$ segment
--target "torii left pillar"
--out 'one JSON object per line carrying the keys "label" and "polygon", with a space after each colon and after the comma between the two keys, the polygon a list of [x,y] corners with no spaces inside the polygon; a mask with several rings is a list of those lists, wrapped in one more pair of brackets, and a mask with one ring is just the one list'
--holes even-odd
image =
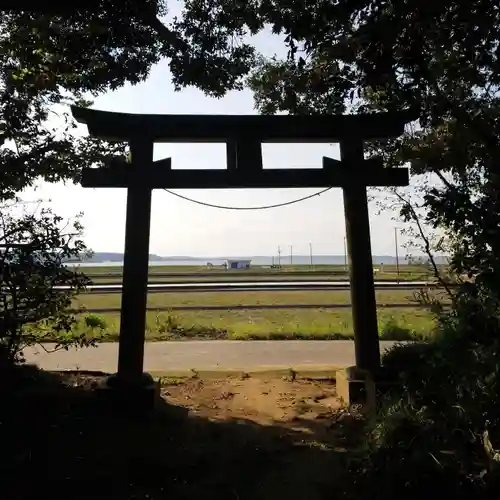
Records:
{"label": "torii left pillar", "polygon": [[147,140],[130,141],[131,160],[129,183],[127,190],[125,240],[120,328],[118,363],[118,372],[107,379],[107,387],[112,395],[112,400],[122,409],[136,410],[142,413],[146,407],[153,407],[159,395],[158,386],[150,375],[144,372],[144,352],[148,286],[152,188],[148,181],[147,173],[153,162],[153,141]]}

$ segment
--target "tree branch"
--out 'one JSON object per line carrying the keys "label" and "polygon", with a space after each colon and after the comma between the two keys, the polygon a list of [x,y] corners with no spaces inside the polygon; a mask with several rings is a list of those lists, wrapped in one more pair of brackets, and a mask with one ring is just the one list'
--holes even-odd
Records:
{"label": "tree branch", "polygon": [[437,169],[432,171],[435,173],[443,183],[449,190],[453,190],[454,188],[454,187],[444,176],[440,170]]}
{"label": "tree branch", "polygon": [[401,202],[405,204],[409,209],[413,219],[417,226],[420,236],[424,242],[425,251],[430,261],[433,268],[434,276],[445,290],[450,298],[453,299],[454,295],[448,285],[443,279],[440,273],[432,253],[430,242],[421,224],[420,219],[413,206],[413,205],[396,191],[395,190],[395,195],[399,198]]}
{"label": "tree branch", "polygon": [[157,16],[150,6],[141,5],[139,2],[132,2],[134,12],[138,19],[139,19],[156,32],[163,43],[176,48],[179,50],[186,50],[188,47],[186,42],[168,28]]}

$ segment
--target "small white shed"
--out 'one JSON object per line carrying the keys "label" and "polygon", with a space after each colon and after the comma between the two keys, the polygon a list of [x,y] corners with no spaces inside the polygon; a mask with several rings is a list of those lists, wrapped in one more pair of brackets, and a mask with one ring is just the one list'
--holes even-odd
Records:
{"label": "small white shed", "polygon": [[250,268],[251,260],[241,259],[227,259],[225,265],[227,270],[228,269],[248,269]]}

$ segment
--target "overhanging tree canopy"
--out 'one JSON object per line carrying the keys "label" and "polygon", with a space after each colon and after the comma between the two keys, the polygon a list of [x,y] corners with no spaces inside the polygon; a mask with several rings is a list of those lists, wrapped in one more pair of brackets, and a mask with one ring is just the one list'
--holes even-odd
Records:
{"label": "overhanging tree canopy", "polygon": [[[56,117],[61,104],[90,104],[83,98],[118,88],[127,83],[135,84],[147,78],[151,67],[163,57],[169,58],[174,84],[178,87],[194,83],[209,94],[219,96],[228,90],[242,85],[241,77],[249,71],[254,51],[233,46],[222,32],[198,44],[194,35],[179,32],[160,21],[166,12],[166,2],[153,0],[133,1],[100,0],[92,3],[92,9],[64,9],[60,12],[20,11],[3,11],[0,23],[0,143],[0,164],[3,174],[0,180],[0,199],[9,199],[40,177],[50,182],[68,179],[78,179],[81,168],[105,161],[111,156],[123,152],[121,145],[113,146],[88,138],[75,138],[72,133],[74,122],[63,114]],[[57,134],[54,128],[54,122],[58,122]]]}
{"label": "overhanging tree canopy", "polygon": [[497,229],[500,225],[498,162],[500,154],[500,6],[494,0],[428,2],[420,0],[369,0],[333,2],[322,0],[304,3],[297,0],[284,3],[265,0],[238,2],[230,0],[192,0],[186,2],[182,18],[173,24],[180,34],[197,33],[197,40],[208,40],[214,25],[228,31],[244,45],[241,35],[255,33],[266,27],[285,37],[288,54],[286,59],[268,58],[256,59],[247,83],[254,93],[256,105],[261,112],[272,114],[278,112],[301,114],[381,111],[412,107],[419,108],[419,126],[398,139],[372,145],[372,151],[394,166],[410,161],[414,174],[430,172],[441,178],[441,186],[426,185],[424,204],[428,223],[454,234],[454,264],[459,272],[484,273],[489,282],[499,269],[492,272],[491,257],[500,253]]}

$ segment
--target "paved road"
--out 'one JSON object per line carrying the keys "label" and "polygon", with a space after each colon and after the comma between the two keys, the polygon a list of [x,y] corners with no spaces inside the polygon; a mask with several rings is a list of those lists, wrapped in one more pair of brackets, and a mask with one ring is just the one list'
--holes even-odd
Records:
{"label": "paved road", "polygon": [[[354,346],[353,341],[213,341],[178,341],[146,343],[145,350],[145,371],[165,371],[214,370],[219,369],[248,371],[262,369],[284,368],[305,369],[313,367],[346,366],[354,364]],[[71,370],[77,369],[110,372],[116,371],[117,363],[118,343],[104,343],[95,348],[47,353],[39,347],[26,349],[25,354],[28,362],[37,364],[42,368],[52,370]],[[383,341],[380,346],[384,350],[389,348],[394,342]],[[47,349],[54,347],[46,344]]]}
{"label": "paved road", "polygon": [[[350,283],[347,281],[276,281],[244,282],[235,281],[231,282],[202,282],[164,283],[148,283],[148,293],[161,292],[210,292],[243,291],[314,290],[345,290],[350,288]],[[394,281],[375,281],[375,288],[394,290],[401,289],[413,289],[426,286],[435,287],[436,284],[423,281],[400,282]],[[114,284],[102,284],[90,285],[86,288],[89,292],[100,293],[120,293],[122,290],[122,283],[116,283]],[[54,287],[62,290],[70,288],[67,286]]]}

